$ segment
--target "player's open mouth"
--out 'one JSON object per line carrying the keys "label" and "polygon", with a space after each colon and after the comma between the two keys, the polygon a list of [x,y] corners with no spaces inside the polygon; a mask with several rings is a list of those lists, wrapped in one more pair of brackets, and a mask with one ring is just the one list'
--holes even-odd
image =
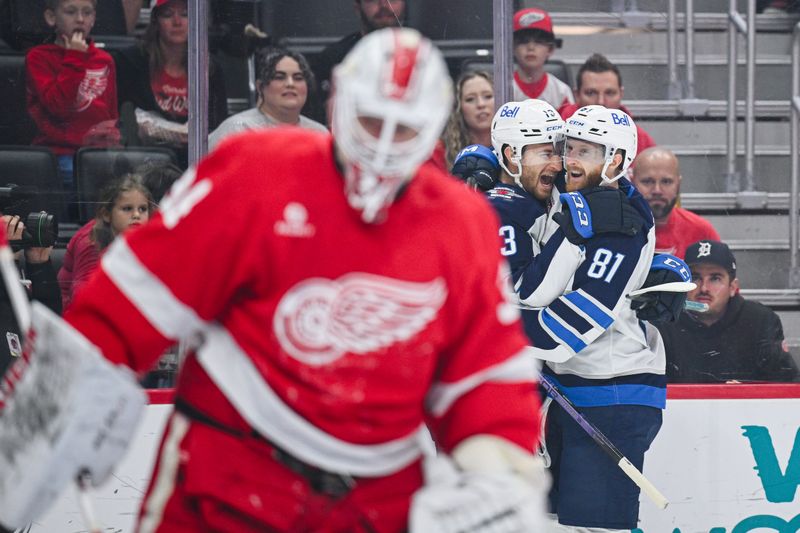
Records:
{"label": "player's open mouth", "polygon": [[545,186],[552,186],[555,178],[553,175],[540,175],[539,180],[540,184],[544,185]]}

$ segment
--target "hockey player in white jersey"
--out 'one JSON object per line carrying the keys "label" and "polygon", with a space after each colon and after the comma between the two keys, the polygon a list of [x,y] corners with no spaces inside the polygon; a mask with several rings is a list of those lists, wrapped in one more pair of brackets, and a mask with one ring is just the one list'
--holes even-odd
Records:
{"label": "hockey player in white jersey", "polygon": [[[500,252],[508,261],[516,294],[524,305],[538,305],[530,298],[534,288],[542,286],[540,281],[546,274],[534,257],[540,253],[540,245],[554,232],[557,225],[550,217],[560,208],[555,183],[562,170],[561,151],[564,122],[550,104],[541,100],[530,99],[519,102],[507,102],[498,109],[492,121],[491,137],[494,151],[501,167],[500,178],[501,183],[487,193],[488,199],[500,218],[499,234],[502,240]],[[542,289],[537,296],[545,305],[561,294],[561,289],[549,295]]]}
{"label": "hockey player in white jersey", "polygon": [[[542,309],[522,310],[526,331],[533,342],[533,354],[544,361],[543,372],[641,470],[645,453],[660,428],[666,397],[665,360],[662,342],[655,328],[637,318],[627,294],[645,284],[653,261],[654,242],[653,218],[647,203],[624,176],[636,152],[637,129],[628,114],[600,106],[582,107],[566,121],[564,147],[566,193],[562,194],[563,210],[553,216],[560,226],[545,244],[536,260],[542,272],[557,272],[563,283],[562,294]],[[629,530],[637,526],[639,490],[559,406],[553,403],[548,412],[545,434],[553,481],[550,497],[551,509],[560,522],[553,531],[577,531],[576,527],[603,530]],[[533,291],[553,291],[553,286],[540,286]]]}

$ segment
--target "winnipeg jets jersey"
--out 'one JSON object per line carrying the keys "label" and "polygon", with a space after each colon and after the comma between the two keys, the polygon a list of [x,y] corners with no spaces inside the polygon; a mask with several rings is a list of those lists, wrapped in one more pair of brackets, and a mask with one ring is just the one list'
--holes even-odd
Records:
{"label": "winnipeg jets jersey", "polygon": [[499,234],[502,240],[500,252],[508,261],[515,292],[521,305],[539,307],[545,305],[561,294],[563,288],[550,294],[543,289],[534,294],[536,288],[551,285],[542,282],[546,275],[547,264],[536,261],[535,257],[540,253],[542,244],[555,232],[557,225],[551,218],[553,213],[558,211],[560,204],[557,191],[554,187],[554,195],[546,202],[538,200],[524,189],[515,184],[502,184],[487,192],[487,198],[500,218]]}
{"label": "winnipeg jets jersey", "polygon": [[593,236],[580,246],[569,242],[559,227],[536,258],[537,269],[543,275],[529,280],[536,296],[537,291],[550,294],[559,283],[563,294],[541,309],[522,309],[526,331],[531,339],[536,357],[546,360],[544,369],[563,389],[574,403],[581,406],[592,406],[616,404],[636,404],[664,408],[666,398],[665,359],[662,340],[654,327],[637,319],[626,294],[644,284],[654,255],[655,237],[652,213],[644,199],[627,180],[621,179],[620,186],[626,193],[629,201],[644,217],[646,224],[635,236],[607,233]]}
{"label": "winnipeg jets jersey", "polygon": [[325,470],[364,476],[379,476],[399,470],[419,458],[426,419],[439,445],[447,452],[463,439],[477,433],[494,433],[532,451],[539,426],[529,418],[538,409],[534,391],[535,370],[524,350],[527,344],[510,291],[503,291],[506,266],[497,252],[496,218],[483,199],[431,165],[425,164],[390,209],[385,223],[366,225],[346,201],[329,134],[282,128],[246,133],[228,140],[176,184],[153,221],[120,237],[104,255],[101,271],[81,293],[66,318],[110,358],[143,372],[174,339],[188,340],[195,348],[181,371],[176,397],[228,426],[245,424],[300,459]]}

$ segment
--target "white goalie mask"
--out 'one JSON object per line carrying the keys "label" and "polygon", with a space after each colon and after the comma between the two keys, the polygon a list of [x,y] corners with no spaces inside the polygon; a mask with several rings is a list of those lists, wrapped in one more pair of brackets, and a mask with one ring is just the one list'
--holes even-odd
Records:
{"label": "white goalie mask", "polygon": [[344,166],[345,192],[349,205],[362,213],[363,220],[369,223],[380,221],[400,190],[414,175],[419,167],[432,153],[452,107],[453,92],[452,85],[443,57],[430,41],[414,30],[405,28],[389,28],[375,31],[362,38],[333,73],[332,132]]}
{"label": "white goalie mask", "polygon": [[[525,146],[537,144],[553,143],[554,151],[560,150],[562,145],[564,122],[556,110],[547,102],[536,99],[530,99],[519,102],[508,102],[500,107],[494,115],[491,128],[491,140],[494,151],[502,168],[513,178],[518,186],[522,187],[520,179],[522,172],[521,160]],[[506,164],[502,150],[505,145],[511,146],[512,152],[511,157],[507,160],[516,164],[517,172],[511,172]]]}
{"label": "white goalie mask", "polygon": [[[600,145],[604,148],[604,165],[601,171],[601,178],[606,183],[613,183],[625,175],[637,153],[637,128],[632,118],[622,110],[616,109],[610,109],[600,105],[589,105],[579,109],[567,120],[564,132],[566,138],[572,138]],[[617,150],[624,150],[622,165],[619,173],[613,177],[608,177],[606,173]]]}

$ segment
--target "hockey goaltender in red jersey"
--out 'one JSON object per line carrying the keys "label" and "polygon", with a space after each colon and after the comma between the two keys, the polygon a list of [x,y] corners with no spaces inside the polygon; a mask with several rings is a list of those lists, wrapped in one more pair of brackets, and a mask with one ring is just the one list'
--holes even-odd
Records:
{"label": "hockey goaltender in red jersey", "polygon": [[440,51],[412,29],[386,29],[366,35],[335,71],[332,135],[292,128],[246,133],[227,140],[176,184],[152,222],[120,237],[104,256],[101,269],[76,300],[65,319],[113,362],[144,373],[176,338],[192,346],[179,378],[175,401],[140,514],[138,532],[374,532],[486,530],[536,531],[547,484],[535,450],[539,428],[534,366],[525,351],[527,341],[512,303],[491,209],[481,197],[426,162],[451,108],[452,88]]}

